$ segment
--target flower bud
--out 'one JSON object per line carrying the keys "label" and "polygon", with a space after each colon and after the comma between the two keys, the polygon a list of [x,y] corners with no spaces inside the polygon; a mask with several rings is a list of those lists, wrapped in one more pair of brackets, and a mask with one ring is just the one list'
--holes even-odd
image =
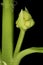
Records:
{"label": "flower bud", "polygon": [[18,18],[16,22],[16,26],[17,28],[26,30],[30,28],[35,24],[34,20],[33,20],[31,15],[30,14],[27,10],[22,10],[22,8]]}

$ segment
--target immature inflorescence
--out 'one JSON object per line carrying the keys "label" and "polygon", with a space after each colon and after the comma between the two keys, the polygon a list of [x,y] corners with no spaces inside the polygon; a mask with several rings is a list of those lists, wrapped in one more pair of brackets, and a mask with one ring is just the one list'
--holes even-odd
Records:
{"label": "immature inflorescence", "polygon": [[35,23],[33,19],[32,18],[32,17],[29,12],[25,9],[24,11],[22,8],[18,18],[16,22],[16,27],[22,29],[26,30],[27,29],[31,28]]}

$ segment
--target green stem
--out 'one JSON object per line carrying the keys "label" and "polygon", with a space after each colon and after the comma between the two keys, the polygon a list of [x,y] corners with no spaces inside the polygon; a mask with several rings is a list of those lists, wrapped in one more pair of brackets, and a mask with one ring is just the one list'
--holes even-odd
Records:
{"label": "green stem", "polygon": [[3,7],[2,14],[3,12],[2,17],[2,60],[6,62],[7,63],[9,63],[11,61],[12,57],[13,47],[12,49],[13,45],[13,13],[14,15],[13,9],[13,5],[12,7],[13,3],[13,0],[3,0]]}
{"label": "green stem", "polygon": [[13,65],[19,65],[20,62],[22,58],[26,56],[27,55],[34,53],[43,53],[43,48],[41,47],[42,48],[38,47],[40,48],[34,47],[30,48],[24,50],[17,54],[17,55],[14,59]]}
{"label": "green stem", "polygon": [[0,61],[1,59],[1,54],[2,54],[0,49]]}
{"label": "green stem", "polygon": [[16,55],[20,50],[23,40],[25,33],[25,31],[24,30],[20,30],[19,38],[18,39],[16,47],[14,53],[14,58]]}

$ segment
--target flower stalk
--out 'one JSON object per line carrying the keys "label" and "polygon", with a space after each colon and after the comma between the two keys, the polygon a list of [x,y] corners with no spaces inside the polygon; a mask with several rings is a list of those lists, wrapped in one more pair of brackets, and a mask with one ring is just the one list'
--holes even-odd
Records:
{"label": "flower stalk", "polygon": [[17,42],[14,53],[14,58],[20,51],[20,49],[24,38],[25,32],[24,30],[20,30],[19,36]]}

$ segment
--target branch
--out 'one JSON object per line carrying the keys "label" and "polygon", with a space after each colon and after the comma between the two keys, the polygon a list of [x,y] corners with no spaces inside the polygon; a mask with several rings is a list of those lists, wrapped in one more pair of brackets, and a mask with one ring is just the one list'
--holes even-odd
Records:
{"label": "branch", "polygon": [[34,53],[43,53],[43,47],[31,47],[33,48],[29,48],[24,50],[17,54],[18,55],[14,58],[14,62],[13,65],[19,65],[20,62],[22,58],[26,56],[27,55]]}

